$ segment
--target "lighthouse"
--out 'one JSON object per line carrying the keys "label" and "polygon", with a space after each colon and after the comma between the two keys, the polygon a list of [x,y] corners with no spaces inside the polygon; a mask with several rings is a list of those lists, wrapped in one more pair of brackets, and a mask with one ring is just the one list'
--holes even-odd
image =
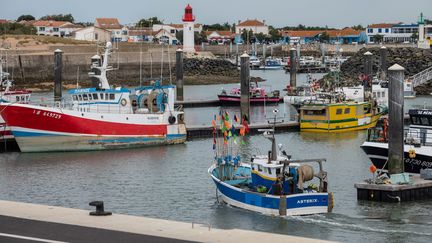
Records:
{"label": "lighthouse", "polygon": [[188,4],[185,9],[185,13],[182,20],[183,20],[183,51],[186,52],[193,53],[195,52],[194,43],[194,24],[195,18],[192,13],[192,7]]}
{"label": "lighthouse", "polygon": [[427,40],[426,42],[425,35],[425,33],[423,13],[421,13],[419,18],[418,25],[418,48],[427,49],[431,48],[430,47],[430,45]]}

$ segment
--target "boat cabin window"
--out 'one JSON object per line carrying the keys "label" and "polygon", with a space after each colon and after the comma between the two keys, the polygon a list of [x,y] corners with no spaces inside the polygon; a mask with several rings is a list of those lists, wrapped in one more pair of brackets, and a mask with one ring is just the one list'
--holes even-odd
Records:
{"label": "boat cabin window", "polygon": [[342,114],[342,109],[340,108],[336,110],[336,114],[338,115]]}
{"label": "boat cabin window", "polygon": [[270,174],[272,174],[271,169],[272,168],[268,168],[268,174],[272,175]]}
{"label": "boat cabin window", "polygon": [[258,165],[258,171],[262,171],[262,166],[260,165]]}
{"label": "boat cabin window", "polygon": [[420,118],[421,120],[421,125],[430,126],[431,125],[429,121],[428,117],[422,117]]}
{"label": "boat cabin window", "polygon": [[19,102],[21,100],[19,98],[21,97],[17,96],[16,97],[16,102]]}
{"label": "boat cabin window", "polygon": [[276,169],[276,175],[279,175],[280,173],[280,168]]}
{"label": "boat cabin window", "polygon": [[83,100],[82,95],[78,95],[79,101],[82,101]]}
{"label": "boat cabin window", "polygon": [[110,100],[114,100],[115,98],[115,94],[109,94],[109,96]]}
{"label": "boat cabin window", "polygon": [[349,114],[350,112],[350,108],[345,108],[344,113],[345,114]]}
{"label": "boat cabin window", "polygon": [[377,97],[377,93],[375,92],[373,92],[373,98],[376,98]]}
{"label": "boat cabin window", "polygon": [[385,96],[385,92],[383,90],[382,95],[383,99]]}
{"label": "boat cabin window", "polygon": [[103,100],[104,98],[103,93],[100,93],[100,99]]}
{"label": "boat cabin window", "polygon": [[366,105],[362,108],[364,108],[364,114],[367,114],[371,112],[370,107],[369,105]]}
{"label": "boat cabin window", "polygon": [[255,166],[253,165],[251,165],[251,169],[254,170],[255,170]]}
{"label": "boat cabin window", "polygon": [[73,100],[73,101],[77,101],[78,100],[76,95],[74,95],[72,96]]}
{"label": "boat cabin window", "polygon": [[109,94],[107,93],[105,93],[105,100],[109,100]]}
{"label": "boat cabin window", "polygon": [[87,94],[83,94],[83,100],[86,101],[88,100],[88,98]]}
{"label": "boat cabin window", "polygon": [[93,93],[92,96],[93,96],[93,100],[98,100],[98,95],[95,93]]}
{"label": "boat cabin window", "polygon": [[323,109],[321,110],[307,110],[303,111],[305,112],[305,115],[325,115],[326,113],[325,111],[327,110]]}

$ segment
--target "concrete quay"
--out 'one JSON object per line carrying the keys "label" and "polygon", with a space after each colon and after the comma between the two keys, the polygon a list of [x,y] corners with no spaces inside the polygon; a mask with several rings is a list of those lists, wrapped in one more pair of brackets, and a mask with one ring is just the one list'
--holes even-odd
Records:
{"label": "concrete quay", "polygon": [[212,228],[208,225],[180,222],[127,215],[115,214],[108,216],[90,216],[88,210],[75,209],[9,201],[0,201],[0,242],[45,242],[49,243],[72,242],[175,242],[255,242],[259,243],[266,242],[330,242],[322,240],[293,236],[236,229],[225,230]]}

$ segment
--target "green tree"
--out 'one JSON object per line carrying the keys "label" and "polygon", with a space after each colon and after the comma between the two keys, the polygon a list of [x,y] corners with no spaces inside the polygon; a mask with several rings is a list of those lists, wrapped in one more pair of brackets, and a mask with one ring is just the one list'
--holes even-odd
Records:
{"label": "green tree", "polygon": [[270,39],[274,42],[276,42],[280,40],[282,36],[279,31],[280,30],[275,29],[273,26],[269,26],[269,31]]}
{"label": "green tree", "polygon": [[176,36],[177,40],[181,43],[183,43],[183,30],[178,31],[176,32]]}
{"label": "green tree", "polygon": [[253,35],[253,31],[251,30],[248,31],[245,29],[244,28],[241,34],[241,37],[245,44],[246,43],[251,43],[251,40]]}
{"label": "green tree", "polygon": [[31,15],[22,15],[18,17],[16,21],[19,22],[23,20],[28,21],[35,20],[35,17]]}
{"label": "green tree", "polygon": [[163,22],[156,17],[151,17],[147,19],[144,19],[144,18],[138,21],[135,26],[138,27],[150,27],[156,24],[163,24]]}
{"label": "green tree", "polygon": [[322,43],[327,43],[330,39],[330,37],[326,31],[324,32],[323,33],[319,35],[319,41]]}
{"label": "green tree", "polygon": [[383,35],[381,35],[377,34],[373,36],[373,38],[374,42],[379,43],[381,43],[383,40]]}
{"label": "green tree", "polygon": [[350,27],[355,30],[365,30],[365,26],[364,28],[361,24],[357,25]]}
{"label": "green tree", "polygon": [[424,19],[425,24],[428,25],[432,24],[432,20],[426,19]]}
{"label": "green tree", "polygon": [[419,36],[418,37],[418,33],[412,33],[411,38],[415,41],[417,41]]}
{"label": "green tree", "polygon": [[55,15],[47,15],[40,18],[40,20],[48,20],[61,21],[65,21],[69,22],[74,23],[74,16],[73,18],[72,14],[59,14]]}
{"label": "green tree", "polygon": [[260,42],[261,43],[265,40],[266,36],[265,34],[261,33],[257,33],[255,36],[259,43]]}
{"label": "green tree", "polygon": [[2,23],[4,24],[0,24],[0,35],[8,34],[21,35],[21,34],[30,35],[36,34],[36,32],[37,32],[35,27],[18,23]]}

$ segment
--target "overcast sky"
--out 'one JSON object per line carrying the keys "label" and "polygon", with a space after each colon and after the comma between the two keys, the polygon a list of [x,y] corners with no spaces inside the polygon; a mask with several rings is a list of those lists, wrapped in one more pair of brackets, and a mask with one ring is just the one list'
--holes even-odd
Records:
{"label": "overcast sky", "polygon": [[31,14],[37,18],[49,14],[71,13],[77,22],[94,22],[95,17],[117,17],[122,24],[136,23],[139,19],[156,16],[168,23],[179,23],[185,7],[189,2],[192,6],[198,23],[210,24],[227,22],[236,24],[238,20],[251,19],[265,19],[268,24],[276,27],[293,26],[300,24],[311,26],[345,27],[360,24],[365,25],[373,23],[390,22],[398,22],[411,23],[416,22],[419,15],[422,10],[427,18],[432,19],[432,0],[292,0],[166,0],[11,0],[0,0],[0,18],[15,19],[22,14]]}

